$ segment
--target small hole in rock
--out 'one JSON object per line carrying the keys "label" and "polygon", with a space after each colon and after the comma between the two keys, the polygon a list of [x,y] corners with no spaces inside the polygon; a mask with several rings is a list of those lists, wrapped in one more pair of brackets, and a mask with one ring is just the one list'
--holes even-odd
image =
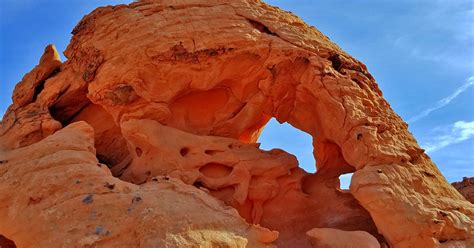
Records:
{"label": "small hole in rock", "polygon": [[351,179],[353,175],[353,173],[346,173],[348,174],[343,174],[339,176],[340,184],[340,189],[343,190],[349,190],[350,182],[351,184]]}
{"label": "small hole in rock", "polygon": [[214,150],[205,150],[205,154],[209,155],[213,155],[219,152],[220,151]]}
{"label": "small hole in rock", "polygon": [[136,196],[132,198],[132,203],[137,203],[142,201],[142,198],[140,196]]}
{"label": "small hole in rock", "polygon": [[232,172],[233,168],[229,166],[223,164],[215,163],[208,163],[200,168],[199,171],[204,175],[207,177],[216,178],[220,178],[224,177],[228,175]]}
{"label": "small hole in rock", "polygon": [[138,147],[134,150],[136,151],[136,155],[139,157],[141,157],[141,156],[143,152],[141,148]]}
{"label": "small hole in rock", "polygon": [[93,196],[92,194],[88,194],[85,198],[83,198],[82,202],[85,204],[91,204],[93,201]]}
{"label": "small hole in rock", "polygon": [[115,184],[107,182],[104,184],[104,188],[105,187],[111,190],[114,189],[115,185]]}
{"label": "small hole in rock", "polygon": [[338,54],[334,54],[332,55],[327,59],[331,61],[331,64],[334,69],[339,72],[341,72],[342,64],[342,62],[340,56]]}
{"label": "small hole in rock", "polygon": [[189,148],[185,148],[187,147],[183,148],[180,150],[181,157],[182,155],[183,157],[187,155],[189,152]]}
{"label": "small hole in rock", "polygon": [[193,183],[193,187],[194,186],[198,188],[204,187],[205,186],[201,183],[203,182],[197,181]]}
{"label": "small hole in rock", "polygon": [[29,200],[28,205],[32,205],[37,204],[40,202],[41,202],[42,198],[40,197],[29,197]]}
{"label": "small hole in rock", "polygon": [[431,177],[435,178],[436,176],[432,173],[426,171],[422,171],[423,175],[427,177]]}
{"label": "small hole in rock", "polygon": [[265,33],[271,35],[277,35],[274,32],[270,31],[268,27],[259,22],[252,20],[248,20],[249,22],[252,26],[253,27],[262,33]]}
{"label": "small hole in rock", "polygon": [[43,91],[45,83],[44,79],[43,81],[39,82],[36,86],[34,90],[34,93],[32,101],[35,102],[37,98],[38,95]]}

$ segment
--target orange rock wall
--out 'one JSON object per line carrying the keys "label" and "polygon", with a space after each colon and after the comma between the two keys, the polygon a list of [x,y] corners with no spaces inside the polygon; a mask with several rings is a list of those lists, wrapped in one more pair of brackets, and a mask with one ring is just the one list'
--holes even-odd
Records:
{"label": "orange rock wall", "polygon": [[[348,55],[317,30],[291,14],[258,1],[247,0],[173,1],[148,0],[125,5],[101,7],[84,17],[73,31],[71,42],[65,52],[68,61],[60,62],[53,46],[47,47],[39,64],[15,87],[14,101],[5,115],[0,128],[0,160],[5,161],[0,167],[0,221],[0,233],[13,240],[21,247],[79,243],[83,245],[162,245],[192,247],[201,244],[229,247],[255,247],[273,244],[282,247],[310,247],[318,233],[306,233],[315,228],[332,228],[324,237],[332,237],[344,231],[364,232],[362,239],[373,245],[372,235],[381,243],[396,247],[447,247],[472,245],[474,240],[474,206],[465,200],[445,179],[408,131],[406,123],[391,109],[365,65]],[[270,117],[286,122],[312,136],[317,172],[312,175],[301,170],[295,157],[279,149],[263,152],[255,142]],[[339,189],[339,175],[354,172],[349,191]]]}

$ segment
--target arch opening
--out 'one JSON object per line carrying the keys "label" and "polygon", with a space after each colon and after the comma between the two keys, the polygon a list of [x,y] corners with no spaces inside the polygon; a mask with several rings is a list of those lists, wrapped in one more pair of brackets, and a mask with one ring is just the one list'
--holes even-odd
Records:
{"label": "arch opening", "polygon": [[340,186],[338,187],[342,190],[349,190],[349,188],[353,174],[354,173],[347,173],[339,176]]}
{"label": "arch opening", "polygon": [[268,150],[275,148],[280,148],[296,156],[298,160],[300,168],[309,173],[316,173],[316,161],[313,152],[312,136],[292,126],[288,123],[280,123],[273,117],[264,128],[258,140],[261,149]]}

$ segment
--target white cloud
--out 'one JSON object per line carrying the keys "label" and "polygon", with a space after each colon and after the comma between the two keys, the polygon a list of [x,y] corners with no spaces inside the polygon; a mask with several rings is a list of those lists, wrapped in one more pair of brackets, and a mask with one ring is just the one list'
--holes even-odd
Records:
{"label": "white cloud", "polygon": [[460,87],[454,92],[450,95],[438,101],[433,107],[426,109],[420,113],[412,117],[406,122],[411,123],[412,123],[424,118],[430,114],[434,111],[435,111],[446,106],[447,105],[456,98],[462,93],[474,85],[474,76],[470,76],[472,77],[468,78],[467,83],[466,83]]}
{"label": "white cloud", "polygon": [[441,149],[451,145],[457,144],[470,139],[474,136],[474,121],[469,122],[463,121],[457,121],[450,127],[449,131],[439,135],[434,135],[431,141],[427,142],[426,144],[421,146],[428,152],[433,152]]}

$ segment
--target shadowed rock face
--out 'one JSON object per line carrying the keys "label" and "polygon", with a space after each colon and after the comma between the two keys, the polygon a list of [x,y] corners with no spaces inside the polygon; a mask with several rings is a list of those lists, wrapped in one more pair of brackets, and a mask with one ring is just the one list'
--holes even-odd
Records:
{"label": "shadowed rock face", "polygon": [[15,248],[16,246],[14,242],[1,235],[0,236],[0,247],[5,248]]}
{"label": "shadowed rock face", "polygon": [[[199,1],[195,0],[169,1],[148,0],[125,5],[102,7],[85,16],[74,29],[72,40],[65,52],[68,61],[61,63],[53,46],[48,46],[39,64],[19,82],[13,94],[13,102],[0,125],[0,233],[13,240],[19,247],[84,246],[113,246],[194,247],[198,245],[225,247],[307,247],[329,244],[348,247],[355,242],[368,242],[364,247],[377,247],[375,239],[392,247],[444,247],[473,245],[474,233],[474,208],[444,178],[407,130],[407,126],[384,99],[374,79],[363,64],[344,52],[317,30],[293,15],[258,1],[242,0]],[[255,142],[270,118],[286,122],[312,136],[317,172],[311,175],[300,169],[294,156],[280,149],[263,152]],[[339,189],[339,175],[354,172],[349,191]]]}
{"label": "shadowed rock face", "polygon": [[464,177],[462,181],[453,183],[452,184],[466,199],[472,203],[474,203],[474,178],[472,178]]}

